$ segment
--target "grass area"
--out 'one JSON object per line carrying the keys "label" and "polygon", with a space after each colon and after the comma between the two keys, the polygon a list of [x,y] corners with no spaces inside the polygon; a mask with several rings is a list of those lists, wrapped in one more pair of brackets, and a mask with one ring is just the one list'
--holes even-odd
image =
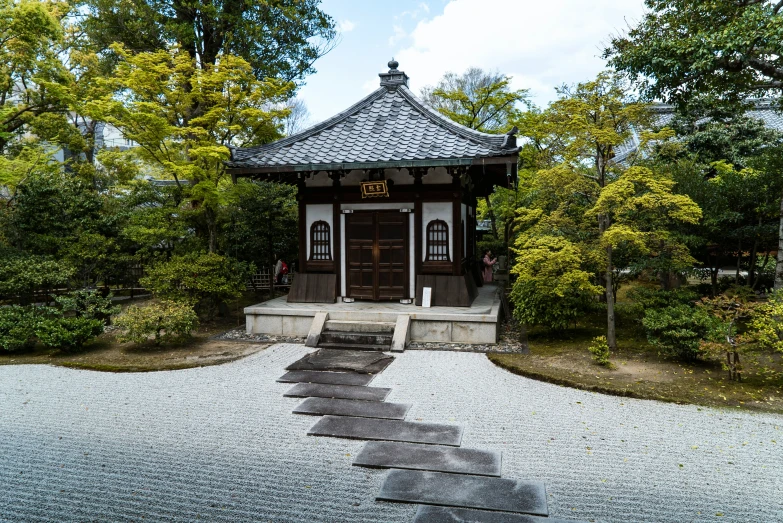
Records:
{"label": "grass area", "polygon": [[[249,343],[209,339],[214,335],[245,324],[243,310],[245,306],[269,299],[249,293],[236,301],[228,304],[227,313],[214,321],[202,323],[191,339],[181,343],[156,347],[152,343],[139,345],[128,343],[119,343],[110,330],[77,352],[69,353],[40,347],[28,352],[0,352],[0,365],[31,364],[46,364],[108,372],[140,372],[181,369],[226,363],[246,356],[266,348],[268,344]],[[121,302],[123,309],[131,304],[142,305],[146,299],[136,299]]]}
{"label": "grass area", "polygon": [[572,329],[557,334],[542,328],[534,328],[527,334],[530,354],[493,354],[487,355],[495,364],[517,374],[570,387],[623,396],[718,407],[742,408],[762,411],[783,413],[783,354],[753,353],[743,356],[743,382],[731,381],[719,360],[689,363],[677,362],[659,355],[656,349],[647,342],[643,332],[630,322],[618,322],[618,349],[610,355],[614,368],[609,370],[594,363],[587,348],[593,337],[605,334],[605,316],[601,314],[588,315]]}

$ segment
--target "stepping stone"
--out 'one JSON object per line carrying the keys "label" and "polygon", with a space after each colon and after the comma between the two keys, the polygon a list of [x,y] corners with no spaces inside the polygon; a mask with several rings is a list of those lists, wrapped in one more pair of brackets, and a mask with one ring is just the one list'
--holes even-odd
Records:
{"label": "stepping stone", "polygon": [[354,460],[352,465],[370,467],[408,469],[490,476],[501,476],[501,453],[482,450],[391,442],[368,442]]}
{"label": "stepping stone", "polygon": [[369,374],[360,374],[353,372],[304,371],[289,371],[278,379],[277,382],[301,383],[317,383],[343,385],[365,386],[374,379],[375,375]]}
{"label": "stepping stone", "polygon": [[547,516],[548,512],[545,486],[542,482],[512,480],[503,478],[474,476],[407,470],[391,470],[386,477],[376,498],[380,500],[493,510]]}
{"label": "stepping stone", "polygon": [[330,349],[321,349],[304,357],[288,366],[286,370],[338,371],[350,371],[367,374],[376,374],[382,371],[393,361],[394,357],[380,352],[361,351]]}
{"label": "stepping stone", "polygon": [[543,517],[503,512],[494,512],[482,510],[433,506],[420,506],[412,523],[586,523],[575,520]]}
{"label": "stepping stone", "polygon": [[402,420],[411,406],[407,404],[389,403],[374,401],[360,401],[348,399],[337,399],[314,397],[310,397],[297,406],[293,412],[298,414],[329,415]]}
{"label": "stepping stone", "polygon": [[353,439],[360,439],[409,442],[442,445],[459,446],[462,435],[462,427],[450,425],[419,423],[391,420],[374,419],[353,417],[325,416],[309,429],[308,435],[339,437]]}
{"label": "stepping stone", "polygon": [[391,388],[367,387],[323,384],[315,383],[297,383],[284,394],[285,397],[308,397],[337,398],[357,400],[379,401],[383,401],[390,392]]}

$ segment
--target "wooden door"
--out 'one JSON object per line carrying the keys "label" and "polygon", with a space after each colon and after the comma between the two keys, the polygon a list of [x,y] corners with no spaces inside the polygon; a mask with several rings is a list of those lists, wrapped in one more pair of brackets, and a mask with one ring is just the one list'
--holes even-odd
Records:
{"label": "wooden door", "polygon": [[409,291],[408,214],[399,212],[357,212],[346,215],[347,279],[348,296],[356,299],[381,300],[395,300],[409,298]]}

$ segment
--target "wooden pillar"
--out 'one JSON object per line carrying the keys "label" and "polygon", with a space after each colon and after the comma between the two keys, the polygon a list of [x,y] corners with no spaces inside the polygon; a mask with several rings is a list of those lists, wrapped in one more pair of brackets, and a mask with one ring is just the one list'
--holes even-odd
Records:
{"label": "wooden pillar", "polygon": [[457,168],[452,171],[453,198],[452,201],[452,225],[453,251],[452,255],[453,259],[453,275],[462,275],[462,252],[463,234],[461,224],[461,203],[462,199],[461,178],[462,170]]}
{"label": "wooden pillar", "polygon": [[342,267],[341,250],[341,209],[342,191],[340,179],[341,173],[337,172],[336,175],[331,175],[333,182],[334,199],[333,206],[333,232],[332,236],[333,240],[333,258],[335,274],[335,296],[341,296],[341,271]]}
{"label": "wooden pillar", "polygon": [[415,258],[414,267],[416,279],[421,274],[422,268],[423,250],[422,246],[423,240],[422,234],[423,220],[423,208],[421,196],[421,192],[423,188],[422,178],[426,172],[426,168],[415,168],[411,171],[414,177],[414,185],[416,189],[414,196],[414,256]]}
{"label": "wooden pillar", "polygon": [[304,194],[305,185],[303,180],[298,185],[298,192],[297,196],[298,202],[299,239],[299,264],[298,271],[301,273],[306,273],[307,248],[307,244],[306,237],[307,233],[306,206]]}

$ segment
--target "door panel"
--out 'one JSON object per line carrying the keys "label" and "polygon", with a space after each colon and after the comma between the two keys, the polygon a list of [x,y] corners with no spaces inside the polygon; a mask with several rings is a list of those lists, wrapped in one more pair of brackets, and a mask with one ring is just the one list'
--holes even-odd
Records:
{"label": "door panel", "polygon": [[408,246],[409,217],[407,213],[393,212],[357,212],[346,215],[346,234],[348,286],[348,296],[359,299],[382,300],[403,299],[409,297]]}
{"label": "door panel", "polygon": [[374,215],[368,213],[356,213],[346,215],[346,224],[348,293],[350,297],[362,299],[375,299],[375,266],[374,259],[375,227]]}

